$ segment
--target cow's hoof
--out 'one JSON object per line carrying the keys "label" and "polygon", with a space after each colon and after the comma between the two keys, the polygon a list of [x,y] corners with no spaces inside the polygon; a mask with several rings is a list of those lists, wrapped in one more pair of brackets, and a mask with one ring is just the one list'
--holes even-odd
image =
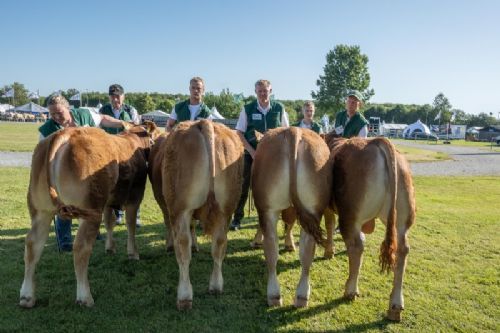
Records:
{"label": "cow's hoof", "polygon": [[250,247],[253,249],[257,249],[262,248],[263,244],[262,243],[254,242],[253,241],[250,243]]}
{"label": "cow's hoof", "polygon": [[139,260],[139,254],[128,254],[128,259],[131,260]]}
{"label": "cow's hoof", "polygon": [[223,290],[218,288],[209,288],[209,294],[214,295],[219,295],[223,294]]}
{"label": "cow's hoof", "polygon": [[326,249],[323,256],[325,259],[329,259],[333,258],[334,254],[334,252],[332,251],[326,251]]}
{"label": "cow's hoof", "polygon": [[387,312],[387,319],[391,321],[400,322],[401,320],[401,312],[403,309],[399,306],[393,305]]}
{"label": "cow's hoof", "polygon": [[91,297],[90,299],[84,300],[76,300],[76,304],[80,306],[85,306],[90,308],[91,307],[94,305],[94,301]]}
{"label": "cow's hoof", "polygon": [[192,308],[192,300],[178,300],[177,303],[177,309],[180,311],[187,310],[191,310]]}
{"label": "cow's hoof", "polygon": [[282,300],[281,296],[274,296],[276,297],[272,297],[268,298],[268,306],[271,307],[278,307],[282,306]]}
{"label": "cow's hoof", "polygon": [[284,250],[287,252],[295,252],[296,250],[295,246],[291,245],[285,245]]}
{"label": "cow's hoof", "polygon": [[19,305],[24,308],[32,308],[35,304],[35,299],[34,297],[22,296],[20,299]]}
{"label": "cow's hoof", "polygon": [[359,293],[357,292],[353,292],[347,293],[348,292],[344,293],[344,299],[351,301],[354,301],[358,296],[359,298]]}
{"label": "cow's hoof", "polygon": [[294,305],[296,308],[300,308],[307,307],[308,305],[308,299],[306,298],[300,297],[296,297],[294,301]]}

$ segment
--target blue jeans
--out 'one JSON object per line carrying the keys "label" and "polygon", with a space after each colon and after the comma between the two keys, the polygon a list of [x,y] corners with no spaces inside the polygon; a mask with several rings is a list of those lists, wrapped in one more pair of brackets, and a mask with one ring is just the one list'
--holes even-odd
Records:
{"label": "blue jeans", "polygon": [[56,216],[55,221],[55,230],[57,243],[59,251],[72,251],[72,233],[71,235],[72,220],[68,220],[62,219],[58,216]]}

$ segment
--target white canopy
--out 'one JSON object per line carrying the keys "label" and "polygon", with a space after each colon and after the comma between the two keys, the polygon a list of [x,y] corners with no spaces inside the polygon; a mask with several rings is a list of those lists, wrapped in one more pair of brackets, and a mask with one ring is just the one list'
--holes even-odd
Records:
{"label": "white canopy", "polygon": [[423,123],[419,120],[416,120],[418,121],[414,123],[409,125],[404,129],[403,134],[404,137],[409,137],[413,136],[414,133],[422,133],[428,135],[432,134],[428,126]]}
{"label": "white canopy", "polygon": [[41,106],[35,103],[31,102],[24,105],[19,106],[15,108],[14,107],[14,111],[22,113],[30,113],[34,114],[47,113],[49,112],[48,109]]}

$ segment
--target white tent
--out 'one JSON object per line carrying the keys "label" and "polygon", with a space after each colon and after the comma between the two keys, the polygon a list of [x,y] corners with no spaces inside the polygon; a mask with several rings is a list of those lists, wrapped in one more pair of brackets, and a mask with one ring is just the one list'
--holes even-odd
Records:
{"label": "white tent", "polygon": [[3,113],[13,108],[14,108],[14,106],[9,104],[0,104],[0,113]]}
{"label": "white tent", "polygon": [[39,114],[43,113],[48,114],[48,109],[41,106],[35,103],[31,102],[24,105],[19,106],[14,109],[15,112],[24,113]]}
{"label": "white tent", "polygon": [[412,137],[417,133],[420,133],[428,135],[432,134],[428,126],[423,123],[419,120],[416,120],[418,121],[414,123],[409,125],[404,129],[403,133],[403,137],[407,138]]}

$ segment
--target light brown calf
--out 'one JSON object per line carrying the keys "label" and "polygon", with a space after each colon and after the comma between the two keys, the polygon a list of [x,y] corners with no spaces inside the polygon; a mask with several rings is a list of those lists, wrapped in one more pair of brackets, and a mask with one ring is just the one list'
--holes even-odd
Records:
{"label": "light brown calf", "polygon": [[206,120],[202,120],[194,122],[182,122],[177,127],[166,139],[162,147],[164,154],[162,163],[163,197],[166,204],[160,203],[165,217],[167,213],[173,234],[175,252],[179,268],[179,283],[177,291],[177,306],[179,310],[192,308],[193,293],[189,275],[189,267],[191,259],[191,245],[193,241],[190,231],[190,224],[193,217],[200,220],[205,233],[212,236],[212,254],[214,265],[209,284],[209,291],[213,293],[221,293],[223,289],[223,280],[221,268],[227,245],[227,232],[230,219],[236,207],[241,191],[243,164],[243,146],[236,133],[223,125]]}
{"label": "light brown calf", "polygon": [[379,218],[386,226],[386,234],[381,246],[380,261],[382,270],[394,270],[394,281],[389,303],[388,318],[399,322],[404,305],[402,290],[403,278],[409,246],[407,235],[408,231],[415,219],[415,206],[414,189],[410,169],[404,157],[397,152],[394,147],[388,140],[383,138],[367,139],[354,138],[347,140],[339,140],[332,144],[334,188],[333,195],[335,210],[338,214],[340,230],[345,242],[349,259],[349,276],[345,286],[345,298],[352,299],[359,295],[358,280],[364,246],[364,242],[360,231],[367,232],[373,231],[375,218]]}
{"label": "light brown calf", "polygon": [[276,268],[278,257],[278,239],[276,233],[276,226],[279,214],[284,210],[293,206],[297,213],[301,227],[300,244],[300,258],[302,269],[300,280],[298,284],[294,303],[296,307],[306,306],[310,295],[309,270],[313,259],[316,242],[324,244],[323,233],[320,226],[320,218],[331,200],[332,166],[328,147],[322,138],[312,131],[296,127],[275,129],[268,131],[258,146],[253,164],[252,175],[252,191],[259,218],[260,227],[264,235],[264,250],[268,271],[267,299],[269,306],[280,306],[282,302]]}
{"label": "light brown calf", "polygon": [[31,229],[26,236],[25,245],[25,272],[24,279],[20,292],[20,306],[30,308],[35,305],[35,294],[34,273],[47,239],[52,218],[57,214],[65,218],[79,218],[80,224],[73,247],[74,265],[77,283],[76,303],[92,307],[94,303],[88,281],[88,263],[104,210],[108,234],[106,245],[106,251],[114,251],[111,232],[114,221],[110,219],[111,207],[125,205],[128,233],[127,251],[130,258],[139,259],[135,240],[135,225],[137,210],[143,197],[147,172],[147,152],[151,144],[152,137],[157,133],[156,126],[151,123],[146,126],[135,126],[121,135],[110,135],[98,128],[69,128],[52,134],[38,144],[33,153],[29,188],[27,198],[31,221]]}

